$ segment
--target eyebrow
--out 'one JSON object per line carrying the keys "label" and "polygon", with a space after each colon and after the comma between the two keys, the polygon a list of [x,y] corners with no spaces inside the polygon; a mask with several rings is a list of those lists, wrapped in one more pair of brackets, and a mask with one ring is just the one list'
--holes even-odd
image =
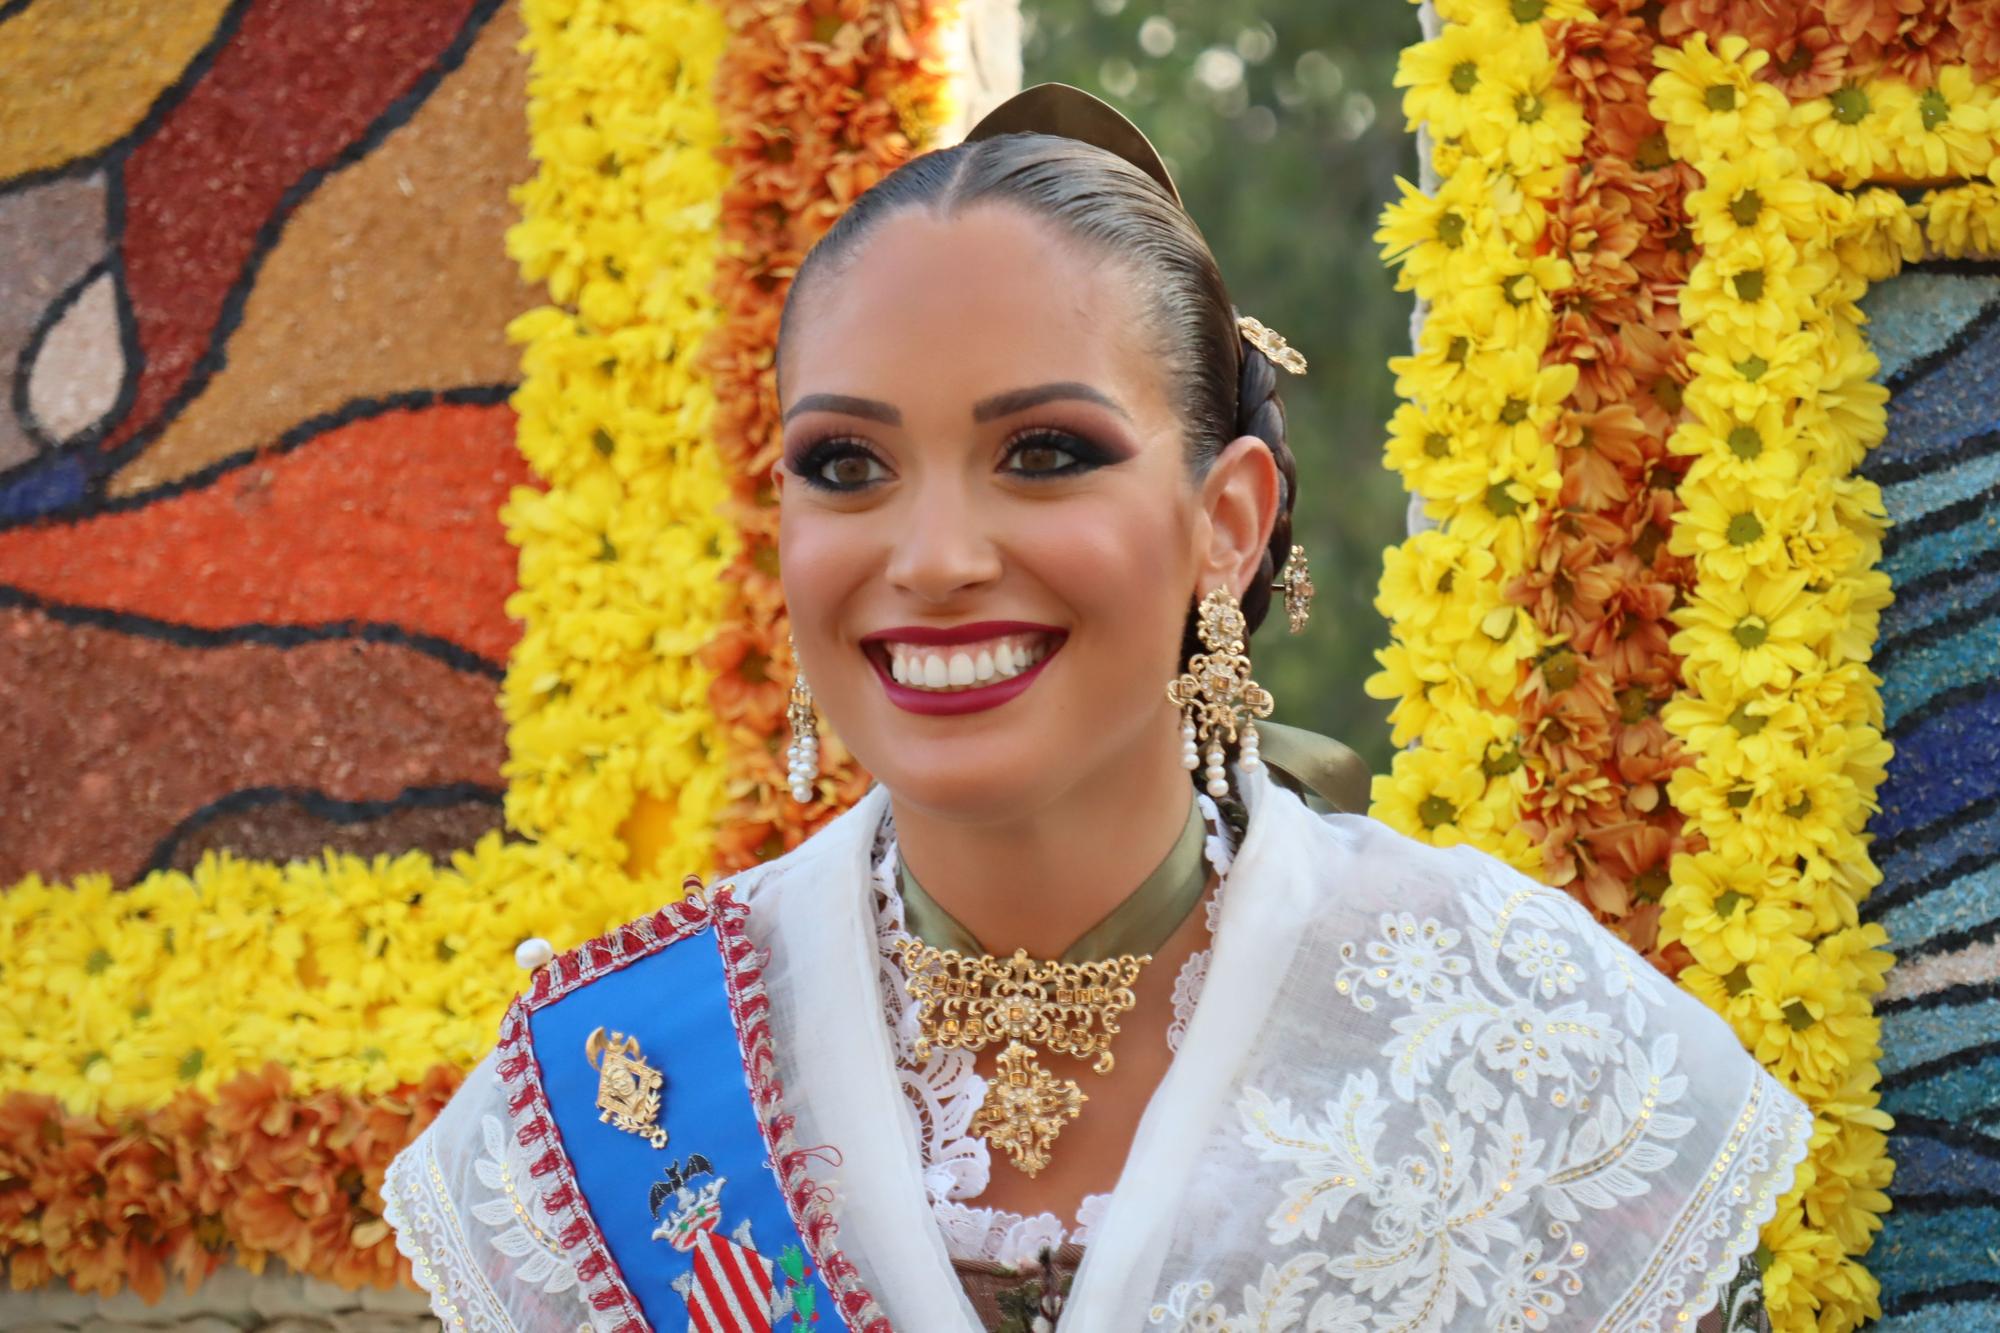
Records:
{"label": "eyebrow", "polygon": [[[1091,386],[1078,382],[1056,382],[1002,393],[976,402],[971,413],[974,423],[982,423],[1052,401],[1079,400],[1105,407],[1129,421],[1129,414],[1112,398]],[[894,405],[877,400],[840,394],[812,394],[799,399],[784,415],[785,422],[801,412],[816,410],[831,411],[878,421],[894,426],[902,425],[902,414]]]}

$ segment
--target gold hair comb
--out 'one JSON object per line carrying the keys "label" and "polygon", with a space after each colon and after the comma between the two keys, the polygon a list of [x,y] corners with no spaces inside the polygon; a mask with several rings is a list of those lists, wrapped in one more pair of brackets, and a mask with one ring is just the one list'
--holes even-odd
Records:
{"label": "gold hair comb", "polygon": [[1304,375],[1307,369],[1307,360],[1280,335],[1253,317],[1239,315],[1237,324],[1244,338],[1259,348],[1272,363],[1295,375]]}

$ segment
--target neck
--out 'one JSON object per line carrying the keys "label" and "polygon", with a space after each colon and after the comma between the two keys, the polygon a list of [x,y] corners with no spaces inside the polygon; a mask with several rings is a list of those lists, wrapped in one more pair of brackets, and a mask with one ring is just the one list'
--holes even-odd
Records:
{"label": "neck", "polygon": [[928,894],[996,957],[1024,948],[1036,958],[1055,958],[1133,892],[1173,849],[1185,825],[1191,793],[1190,779],[1178,761],[1178,733],[1166,732],[1160,745],[1151,738],[1112,765],[1030,810],[987,821],[950,818],[911,807],[892,796],[899,852]]}

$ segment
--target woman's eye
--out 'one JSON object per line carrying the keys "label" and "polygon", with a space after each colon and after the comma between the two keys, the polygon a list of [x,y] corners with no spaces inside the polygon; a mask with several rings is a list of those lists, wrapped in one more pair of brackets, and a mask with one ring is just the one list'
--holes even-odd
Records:
{"label": "woman's eye", "polygon": [[806,460],[801,472],[808,481],[827,489],[846,491],[856,490],[889,476],[887,468],[871,453],[851,445],[834,447]]}
{"label": "woman's eye", "polygon": [[1085,451],[1077,440],[1064,435],[1043,433],[1025,437],[1012,447],[1007,458],[1007,470],[1027,475],[1057,475],[1081,469],[1086,460]]}

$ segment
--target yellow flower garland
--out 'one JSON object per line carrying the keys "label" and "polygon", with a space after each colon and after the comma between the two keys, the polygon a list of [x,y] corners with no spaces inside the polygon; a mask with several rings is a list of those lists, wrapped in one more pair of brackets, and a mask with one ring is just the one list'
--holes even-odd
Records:
{"label": "yellow flower garland", "polygon": [[[1674,857],[1660,936],[1693,954],[1682,982],[1729,1019],[1748,1047],[1810,1101],[1819,1117],[1811,1156],[1764,1238],[1767,1298],[1778,1328],[1849,1328],[1876,1311],[1878,1286],[1860,1263],[1888,1206],[1887,1117],[1878,1109],[1876,992],[1891,961],[1880,927],[1858,925],[1858,902],[1879,879],[1862,835],[1889,757],[1877,679],[1866,665],[1890,586],[1878,567],[1885,519],[1877,487],[1853,471],[1885,430],[1885,403],[1856,303],[1866,287],[1926,252],[1949,257],[2000,250],[2000,91],[1948,66],[1922,91],[1877,78],[1795,106],[1756,75],[1767,57],[1738,38],[1695,36],[1678,50],[1661,48],[1649,94],[1673,154],[1704,177],[1686,203],[1691,237],[1702,249],[1680,298],[1694,375],[1668,448],[1690,460],[1669,550],[1693,561],[1697,583],[1674,617],[1686,684],[1662,715],[1691,758],[1668,790],[1701,851]],[[1528,779],[1518,755],[1514,686],[1549,647],[1501,592],[1536,552],[1535,508],[1553,500],[1553,460],[1533,423],[1567,389],[1530,380],[1548,340],[1535,300],[1565,279],[1538,251],[1559,131],[1514,125],[1502,96],[1538,111],[1535,20],[1565,17],[1538,7],[1452,0],[1439,36],[1407,51],[1398,75],[1411,121],[1432,131],[1441,186],[1430,195],[1405,184],[1378,235],[1405,288],[1430,305],[1415,355],[1392,362],[1404,403],[1391,423],[1386,458],[1440,526],[1387,551],[1378,604],[1393,632],[1369,693],[1394,700],[1394,740],[1408,748],[1375,787],[1374,814],[1431,842],[1472,841],[1536,874],[1532,849],[1507,843]],[[1873,180],[1936,185],[1914,205]],[[1523,351],[1512,366],[1493,353],[1496,332]],[[1513,432],[1496,429],[1494,399],[1514,405]]]}
{"label": "yellow flower garland", "polygon": [[1517,687],[1545,647],[1532,616],[1507,598],[1507,588],[1533,561],[1540,519],[1560,491],[1561,471],[1547,429],[1577,380],[1574,365],[1542,365],[1552,326],[1551,294],[1573,281],[1567,262],[1537,253],[1565,162],[1580,150],[1586,132],[1579,106],[1560,89],[1541,23],[1578,12],[1575,6],[1517,6],[1509,0],[1462,0],[1446,6],[1440,35],[1405,51],[1396,74],[1411,127],[1428,126],[1442,186],[1431,196],[1402,181],[1403,198],[1386,208],[1378,238],[1389,261],[1400,264],[1399,285],[1428,305],[1415,354],[1391,361],[1402,405],[1391,422],[1387,459],[1438,525],[1388,550],[1376,606],[1390,622],[1392,641],[1365,687],[1373,697],[1397,700],[1390,717],[1399,751],[1388,774],[1374,779],[1371,813],[1400,830],[1437,844],[1473,843],[1532,874],[1542,874],[1541,852],[1519,824],[1522,793],[1530,779],[1519,750]]}
{"label": "yellow flower garland", "polygon": [[1915,207],[1887,188],[1843,193],[1873,178],[1925,179],[1981,172],[1994,161],[1994,89],[1974,86],[1963,68],[1946,68],[1930,91],[1878,79],[1794,106],[1753,76],[1768,57],[1732,36],[1711,47],[1699,35],[1659,59],[1651,100],[1673,146],[1707,181],[1688,201],[1693,233],[1702,250],[1681,305],[1697,353],[1686,399],[1693,415],[1669,444],[1693,460],[1680,490],[1688,515],[1671,540],[1697,564],[1697,587],[1676,616],[1687,687],[1662,713],[1666,727],[1687,742],[1693,762],[1675,774],[1669,794],[1709,848],[1674,859],[1661,930],[1695,955],[1680,980],[1730,1022],[1747,1046],[1814,1106],[1817,1124],[1808,1161],[1764,1236],[1766,1300],[1776,1329],[1847,1329],[1879,1313],[1878,1284],[1860,1263],[1888,1207],[1887,1117],[1878,1107],[1879,1024],[1870,1002],[1892,961],[1881,926],[1858,924],[1858,903],[1880,879],[1862,836],[1889,759],[1878,679],[1866,666],[1891,589],[1879,565],[1886,519],[1877,486],[1853,471],[1886,430],[1885,400],[1856,304],[1864,290],[1929,249],[1950,256],[1990,247],[2000,235],[2000,196],[1980,181],[1931,192]]}
{"label": "yellow flower garland", "polygon": [[695,652],[717,632],[725,603],[721,578],[738,546],[725,512],[728,479],[707,434],[714,401],[696,355],[719,315],[711,294],[725,169],[713,154],[722,137],[712,84],[727,34],[720,10],[703,0],[612,0],[583,8],[563,0],[527,0],[528,42],[536,56],[530,87],[531,145],[540,170],[517,194],[524,214],[508,244],[530,281],[545,281],[555,304],[520,316],[509,333],[524,344],[524,383],[515,396],[521,449],[549,489],[518,488],[501,513],[521,553],[519,586],[506,610],[526,622],[502,691],[509,732],[507,819],[516,830],[609,868],[625,863],[624,825],[640,792],[673,799],[670,835],[659,863],[680,873],[708,868],[715,816],[723,804],[719,731],[706,703],[709,680]]}
{"label": "yellow flower garland", "polygon": [[500,1015],[522,979],[511,958],[518,942],[538,935],[566,948],[633,918],[673,896],[678,886],[615,875],[546,845],[506,841],[492,833],[442,866],[419,853],[369,859],[335,854],[282,866],[208,853],[191,874],[160,871],[122,892],[101,875],[58,886],[32,877],[0,896],[0,938],[10,945],[7,985],[0,997],[0,1086],[12,1093],[46,1093],[78,1112],[156,1108],[184,1089],[210,1096],[227,1079],[275,1060],[291,1071],[294,1087],[378,1094],[421,1079],[434,1064],[470,1067],[492,1046]]}

